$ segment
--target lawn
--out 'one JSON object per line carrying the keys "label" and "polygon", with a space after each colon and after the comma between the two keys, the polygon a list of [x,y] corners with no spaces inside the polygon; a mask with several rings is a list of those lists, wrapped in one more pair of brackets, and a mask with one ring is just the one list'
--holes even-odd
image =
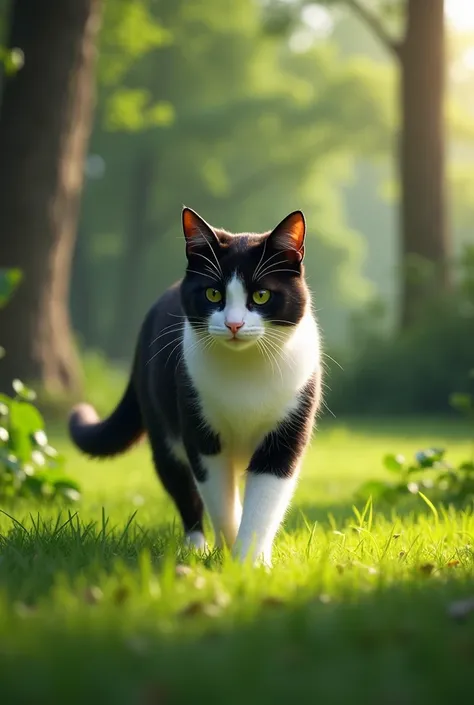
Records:
{"label": "lawn", "polygon": [[234,705],[296,702],[329,704],[416,705],[455,702],[471,696],[474,649],[474,618],[455,619],[450,612],[455,601],[474,596],[473,564],[474,517],[471,512],[439,511],[438,517],[417,497],[409,510],[389,511],[375,506],[362,517],[352,508],[354,490],[364,479],[385,476],[380,459],[387,452],[410,453],[426,445],[447,445],[452,461],[470,457],[469,429],[458,421],[412,420],[403,421],[327,422],[316,435],[295,500],[276,545],[273,571],[236,566],[225,556],[198,557],[181,549],[174,511],[155,478],[146,445],[114,461],[96,463],[78,456],[59,435],[55,440],[68,453],[68,471],[82,482],[83,499],[77,507],[43,507],[26,503],[5,507],[0,519],[0,703],[7,705],[96,705],[167,705],[202,702]]}

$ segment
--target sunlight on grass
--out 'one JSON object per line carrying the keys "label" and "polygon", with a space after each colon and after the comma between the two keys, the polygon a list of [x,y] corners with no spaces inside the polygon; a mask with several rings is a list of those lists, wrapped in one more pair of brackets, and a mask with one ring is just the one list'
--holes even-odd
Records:
{"label": "sunlight on grass", "polygon": [[317,433],[291,510],[276,543],[273,571],[240,566],[215,552],[203,557],[184,549],[175,513],[154,475],[147,446],[110,462],[91,462],[79,456],[60,438],[55,439],[70,457],[69,471],[82,482],[83,500],[79,505],[41,507],[25,501],[5,508],[0,517],[0,620],[1,638],[0,680],[5,702],[67,703],[185,703],[193,699],[236,705],[245,702],[273,703],[295,696],[327,704],[363,700],[368,703],[441,703],[464,691],[471,670],[458,655],[473,652],[474,629],[470,621],[462,627],[448,615],[452,601],[469,596],[473,565],[473,512],[431,507],[418,496],[406,512],[353,502],[353,490],[367,477],[385,476],[380,458],[387,452],[411,453],[434,442],[447,444],[452,458],[459,459],[470,453],[467,429],[456,423],[385,424],[367,421],[365,425],[332,423]]}

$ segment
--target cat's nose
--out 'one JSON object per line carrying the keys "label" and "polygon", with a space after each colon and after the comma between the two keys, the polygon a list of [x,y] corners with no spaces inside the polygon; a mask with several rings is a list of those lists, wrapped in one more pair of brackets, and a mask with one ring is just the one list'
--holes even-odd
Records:
{"label": "cat's nose", "polygon": [[226,326],[232,333],[235,336],[239,330],[243,327],[244,323],[243,321],[239,322],[230,322],[226,321],[225,324]]}

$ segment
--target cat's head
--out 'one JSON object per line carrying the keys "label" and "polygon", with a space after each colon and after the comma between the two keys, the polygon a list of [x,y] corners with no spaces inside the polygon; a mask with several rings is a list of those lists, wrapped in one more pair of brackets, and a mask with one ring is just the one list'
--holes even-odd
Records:
{"label": "cat's head", "polygon": [[186,245],[187,267],[181,288],[182,302],[185,314],[196,331],[210,336],[230,349],[237,350],[245,349],[266,337],[275,344],[291,334],[291,328],[298,324],[306,312],[309,301],[309,293],[305,283],[303,266],[305,231],[305,221],[302,211],[293,212],[271,231],[263,234],[233,234],[212,227],[190,208],[184,208],[182,216]]}

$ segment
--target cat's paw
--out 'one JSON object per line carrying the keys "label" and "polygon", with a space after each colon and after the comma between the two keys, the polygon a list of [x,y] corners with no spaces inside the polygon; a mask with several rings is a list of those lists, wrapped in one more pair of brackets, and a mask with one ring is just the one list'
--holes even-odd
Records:
{"label": "cat's paw", "polygon": [[204,552],[208,551],[209,547],[202,532],[198,531],[192,531],[187,533],[185,539],[185,544],[187,547],[194,548],[199,551]]}

